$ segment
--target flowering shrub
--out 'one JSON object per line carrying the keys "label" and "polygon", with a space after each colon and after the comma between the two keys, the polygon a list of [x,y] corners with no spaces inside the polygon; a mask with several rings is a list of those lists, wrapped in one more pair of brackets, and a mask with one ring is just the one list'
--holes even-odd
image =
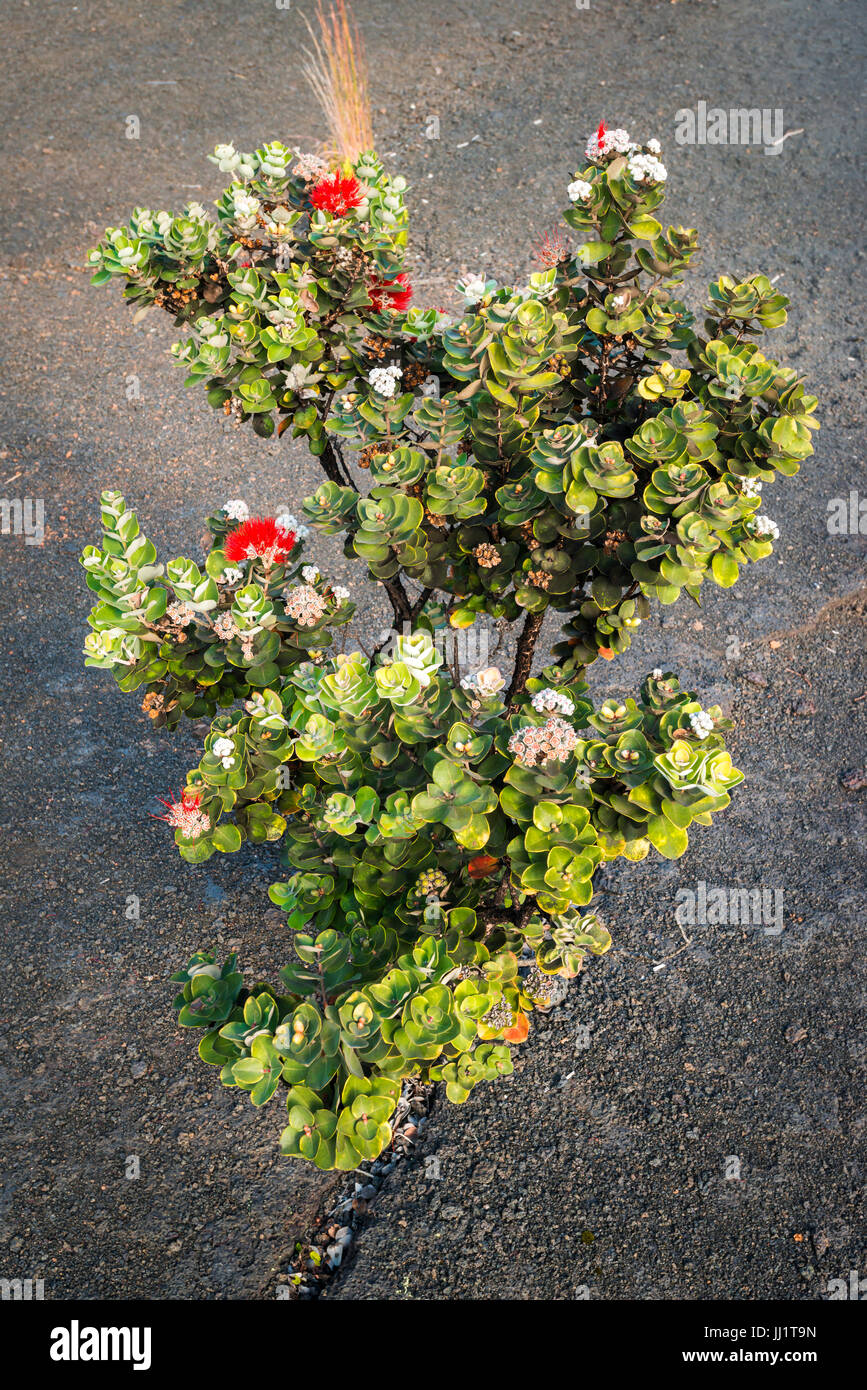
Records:
{"label": "flowering shrub", "polygon": [[[155,546],[141,533],[137,518],[117,491],[102,494],[103,547],[86,546],[81,558],[89,587],[99,598],[90,615],[92,630],[85,642],[86,665],[110,670],[124,692],[147,686],[142,708],[156,724],[176,725],[184,713],[191,717],[211,716],[258,688],[277,682],[290,666],[304,659],[312,645],[328,646],[333,639],[319,620],[296,635],[291,596],[298,590],[286,584],[297,572],[307,528],[287,514],[275,519],[248,518],[246,504],[235,500],[206,522],[214,544],[201,569],[194,561],[181,557],[158,565]],[[328,610],[332,629],[348,622],[354,610],[332,589],[321,597],[323,615]]]}
{"label": "flowering shrub", "polygon": [[[337,169],[275,143],[247,155],[221,145],[212,158],[231,179],[212,220],[194,203],[180,216],[140,209],[91,254],[97,283],[118,275],[136,307],[164,306],[190,334],[172,351],[211,403],[262,435],[305,436],[326,477],[296,517],[250,517],[242,500],[229,501],[207,521],[211,544],[203,566],[182,558],[162,565],[119,493],[102,495],[103,545],[83,552],[89,586],[96,592],[86,662],[111,670],[123,690],[146,687],[143,709],[171,727],[185,714],[212,718],[202,757],[166,814],[182,857],[196,863],[252,840],[279,842],[286,874],[269,892],[286,914],[295,949],[278,987],[245,984],[234,960],[199,951],[176,976],[180,1024],[201,1029],[200,1055],[259,1106],[288,1086],[283,1152],[347,1170],[381,1152],[404,1077],[437,1080],[460,1103],[478,1082],[511,1072],[510,1047],[526,1037],[530,1013],[551,1003],[553,976],[573,977],[611,938],[590,907],[594,872],[604,860],[683,855],[691,824],[709,825],[741,778],[724,745],[730,722],[657,668],[633,698],[591,701],[585,668],[626,649],[655,600],[700,599],[701,584],[733,585],[742,565],[770,554],[778,527],[761,512],[762,490],[811,454],[816,404],[795,373],[764,356],[753,340],[785,319],[786,301],[762,275],[714,282],[700,330],[674,291],[696,249],[696,233],[657,221],[666,175],[658,144],[599,127],[569,185],[565,221],[583,240],[549,234],[539,251],[544,266],[517,290],[474,276],[464,282],[462,315],[409,307],[412,290],[402,266],[407,227],[404,179],[389,176],[372,153]],[[308,528],[339,535],[388,595],[398,636],[372,654],[345,648],[354,604],[301,555]],[[521,625],[511,677],[492,666],[464,674],[444,661],[442,628],[466,629],[482,618]],[[547,610],[562,614],[563,634],[540,673],[532,674],[536,642]]]}

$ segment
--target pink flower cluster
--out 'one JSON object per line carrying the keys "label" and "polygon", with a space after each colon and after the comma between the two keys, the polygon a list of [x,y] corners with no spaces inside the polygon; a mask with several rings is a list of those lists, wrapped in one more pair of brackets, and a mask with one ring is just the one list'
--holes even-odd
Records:
{"label": "pink flower cluster", "polygon": [[288,591],[285,601],[285,609],[286,615],[296,621],[300,627],[314,627],[325,614],[327,606],[325,598],[318,594],[312,586],[303,585],[295,587]]}
{"label": "pink flower cluster", "polygon": [[238,635],[238,629],[231,612],[226,611],[213,620],[212,626],[215,633],[220,640],[229,641]]}
{"label": "pink flower cluster", "polygon": [[312,153],[296,151],[297,160],[294,172],[295,176],[306,182],[314,182],[323,176],[327,171],[327,164],[322,158]]}
{"label": "pink flower cluster", "polygon": [[564,720],[556,716],[547,720],[543,726],[530,726],[517,731],[511,736],[508,747],[518,762],[530,768],[549,759],[562,762],[568,758],[579,742],[578,735],[572,726]]}
{"label": "pink flower cluster", "polygon": [[195,610],[191,604],[187,602],[178,602],[177,601],[168,605],[167,612],[167,616],[171,621],[179,626],[184,627],[190,624],[195,619]]}

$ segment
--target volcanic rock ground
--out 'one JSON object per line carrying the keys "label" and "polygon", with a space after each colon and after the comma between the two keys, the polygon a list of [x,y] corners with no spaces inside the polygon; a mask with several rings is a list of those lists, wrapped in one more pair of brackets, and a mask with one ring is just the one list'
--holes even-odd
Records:
{"label": "volcanic rock ground", "polygon": [[[736,716],[733,751],[748,780],[711,831],[698,829],[683,860],[609,869],[598,894],[615,946],[574,984],[565,1004],[535,1026],[509,1081],[479,1089],[462,1109],[438,1102],[418,1153],[394,1171],[330,1297],[345,1299],[825,1299],[828,1279],[865,1269],[864,794],[840,779],[865,766],[865,537],[827,533],[828,502],[865,484],[859,62],[863,10],[857,3],[615,0],[497,0],[356,0],[371,65],[378,149],[412,181],[411,269],[419,302],[455,304],[454,281],[468,268],[518,282],[532,269],[531,245],[555,220],[587,134],[600,118],[662,141],[669,174],[668,219],[700,228],[702,250],[686,286],[695,307],[716,274],[766,271],[792,299],[791,317],[771,346],[822,398],[816,456],[766,498],[782,533],[774,558],[748,569],[734,592],[707,587],[703,606],[656,612],[617,667],[591,672],[594,691],[626,693],[657,663]],[[7,1001],[0,1026],[4,1138],[0,1276],[45,1279],[46,1298],[270,1299],[294,1249],[333,1194],[336,1180],[278,1157],[279,1111],[257,1114],[204,1068],[171,1019],[167,976],[199,945],[236,946],[251,974],[272,977],[285,955],[285,931],[265,892],[277,868],[264,852],[185,866],[151,813],[197,759],[195,736],[154,732],[105,674],[84,671],[80,651],[89,601],[76,556],[98,536],[98,491],[121,487],[163,554],[195,553],[203,515],[228,496],[296,509],[315,483],[314,464],[297,449],[232,429],[182,382],[167,353],[174,329],[154,313],[135,327],[117,292],[89,288],[85,251],[136,204],[160,207],[217,196],[220,175],[203,157],[220,140],[248,149],[274,136],[309,148],[323,133],[298,70],[301,9],[258,3],[23,3],[3,17],[1,493],[45,499],[49,532],[41,549],[2,535],[4,952]],[[776,158],[757,148],[676,145],[675,112],[702,99],[719,106],[782,108],[789,137]],[[697,925],[685,941],[673,919],[678,887],[782,888],[785,928]],[[361,601],[370,632],[386,613],[332,540],[316,556]],[[126,139],[127,116],[140,118],[140,139]]]}

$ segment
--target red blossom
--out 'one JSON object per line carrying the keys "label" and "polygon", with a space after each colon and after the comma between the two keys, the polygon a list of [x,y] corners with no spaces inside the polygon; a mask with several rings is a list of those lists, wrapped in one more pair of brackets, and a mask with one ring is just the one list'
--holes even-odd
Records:
{"label": "red blossom", "polygon": [[402,312],[412,299],[413,291],[407,275],[402,273],[392,280],[376,279],[368,285],[368,292],[374,312]]}
{"label": "red blossom", "polygon": [[596,134],[596,138],[597,144],[601,150],[603,139],[606,133],[606,126],[603,118],[600,122]]}
{"label": "red blossom", "polygon": [[539,239],[534,248],[534,258],[547,268],[553,267],[569,259],[571,252],[570,244],[557,229],[546,233]]}
{"label": "red blossom", "polygon": [[337,172],[326,175],[315,184],[311,191],[310,198],[314,208],[327,211],[337,217],[343,217],[353,208],[358,207],[362,200],[361,186],[355,176],[346,176]]}
{"label": "red blossom", "polygon": [[[161,798],[157,798],[163,805],[170,808],[179,804],[188,810],[195,810],[199,808],[201,803],[201,794],[192,788],[184,786],[181,790],[181,803],[177,803],[172,799],[167,801]],[[163,816],[158,818],[165,819]]]}
{"label": "red blossom", "polygon": [[244,560],[260,558],[268,564],[280,563],[287,558],[295,544],[295,533],[278,526],[275,517],[251,517],[227,535],[223,548],[226,559],[236,564]]}
{"label": "red blossom", "polygon": [[153,817],[165,821],[173,828],[180,831],[183,839],[196,839],[210,830],[210,822],[208,816],[201,808],[201,795],[190,788],[184,787],[181,793],[181,798],[179,802],[157,798],[167,809],[167,815]]}

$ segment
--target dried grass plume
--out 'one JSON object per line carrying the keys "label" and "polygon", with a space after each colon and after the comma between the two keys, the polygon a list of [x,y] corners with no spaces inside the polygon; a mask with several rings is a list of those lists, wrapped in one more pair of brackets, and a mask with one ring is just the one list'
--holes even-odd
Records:
{"label": "dried grass plume", "polygon": [[366,62],[362,42],[345,0],[334,0],[327,12],[318,3],[316,17],[318,33],[304,17],[314,48],[305,52],[304,75],[324,113],[328,127],[333,154],[341,160],[355,160],[363,152],[374,147]]}

